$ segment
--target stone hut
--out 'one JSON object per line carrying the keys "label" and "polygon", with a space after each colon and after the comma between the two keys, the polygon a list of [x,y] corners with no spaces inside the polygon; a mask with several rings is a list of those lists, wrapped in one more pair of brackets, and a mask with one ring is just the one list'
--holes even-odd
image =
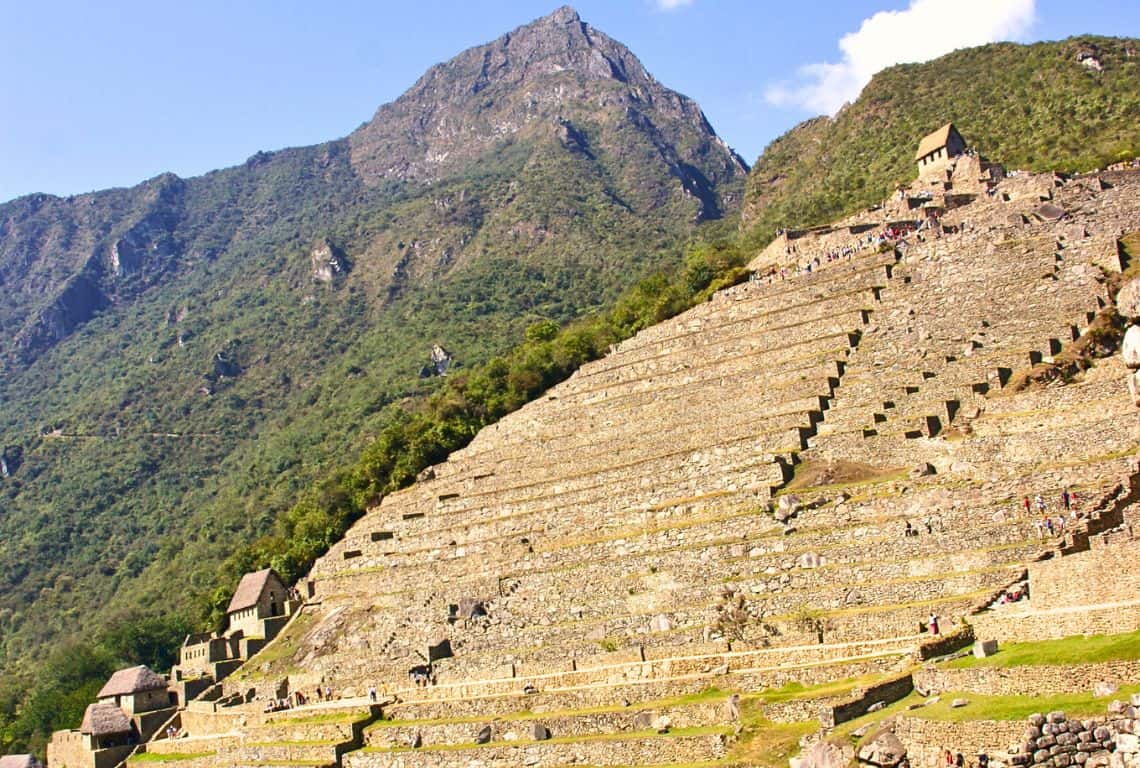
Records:
{"label": "stone hut", "polygon": [[21,754],[19,755],[12,755],[0,756],[0,768],[43,768],[42,763],[30,754]]}
{"label": "stone hut", "polygon": [[96,696],[100,704],[110,704],[122,710],[126,716],[170,707],[167,680],[143,665],[116,671]]}
{"label": "stone hut", "polygon": [[228,626],[227,634],[232,634],[240,630],[248,637],[263,637],[265,632],[263,620],[286,615],[289,601],[288,591],[279,576],[271,569],[265,569],[260,571],[244,574],[232,598],[227,610]]}
{"label": "stone hut", "polygon": [[120,707],[110,702],[98,702],[87,706],[80,729],[88,750],[93,751],[123,746],[138,741],[131,721]]}
{"label": "stone hut", "polygon": [[952,123],[947,123],[922,139],[917,150],[915,158],[918,165],[918,172],[920,177],[926,176],[948,167],[951,159],[964,153],[966,149],[966,144],[963,138]]}

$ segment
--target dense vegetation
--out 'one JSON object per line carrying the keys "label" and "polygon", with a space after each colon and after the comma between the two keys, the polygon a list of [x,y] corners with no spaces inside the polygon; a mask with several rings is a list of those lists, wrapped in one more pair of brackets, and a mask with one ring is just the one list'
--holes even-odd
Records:
{"label": "dense vegetation", "polygon": [[[713,291],[745,278],[744,258],[727,224],[706,225],[700,239],[688,248],[682,265],[652,275],[622,294],[612,309],[560,326],[549,318],[533,322],[525,329],[525,340],[505,354],[451,376],[429,397],[389,404],[379,415],[383,427],[352,465],[324,476],[301,493],[298,501],[276,519],[273,532],[233,551],[217,572],[213,588],[199,591],[191,605],[150,615],[131,613],[120,617],[94,641],[74,641],[56,650],[33,681],[15,676],[0,681],[0,690],[8,691],[0,701],[0,748],[41,748],[51,730],[74,724],[112,670],[126,663],[147,663],[160,669],[168,667],[187,627],[219,624],[236,580],[248,570],[271,565],[290,581],[304,574],[315,558],[341,537],[349,525],[384,494],[410,484],[422,469],[469,442],[481,428],[522,405],[616,343],[707,298]],[[192,623],[185,616],[186,607],[197,614]]]}
{"label": "dense vegetation", "polygon": [[[855,102],[846,106],[833,118],[817,118],[801,124],[772,143],[753,167],[747,185],[743,222],[753,245],[769,240],[776,228],[814,225],[883,200],[896,185],[915,178],[914,152],[921,137],[952,120],[972,148],[1011,169],[1085,171],[1140,155],[1140,88],[1140,40],[1082,36],[1064,41],[1026,45],[1003,43],[957,51],[927,63],[895,66],[877,74]],[[1096,55],[1104,70],[1096,72],[1077,60],[1082,53]]]}

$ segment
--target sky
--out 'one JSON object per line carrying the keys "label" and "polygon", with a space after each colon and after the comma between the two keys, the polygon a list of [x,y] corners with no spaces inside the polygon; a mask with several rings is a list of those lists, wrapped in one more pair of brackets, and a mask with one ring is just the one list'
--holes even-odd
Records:
{"label": "sky", "polygon": [[[256,152],[317,143],[345,136],[405,90],[429,67],[552,11],[560,0],[419,0],[410,3],[387,0],[101,0],[0,0],[0,202],[36,191],[64,195],[133,184],[168,171],[187,177],[240,163]],[[925,60],[957,48],[998,40],[1050,40],[1086,33],[1140,37],[1140,2],[1132,0],[884,0],[580,0],[574,4],[583,20],[630,47],[660,82],[697,100],[719,134],[751,164],[772,140],[805,118],[832,113],[851,100],[874,72],[899,61]]]}

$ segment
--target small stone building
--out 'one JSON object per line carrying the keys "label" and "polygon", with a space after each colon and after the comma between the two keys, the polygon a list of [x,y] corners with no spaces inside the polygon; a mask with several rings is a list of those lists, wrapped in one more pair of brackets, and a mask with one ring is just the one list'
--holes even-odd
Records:
{"label": "small stone building", "polygon": [[947,123],[922,139],[917,150],[915,158],[918,165],[918,172],[920,177],[928,176],[948,167],[952,159],[964,153],[966,149],[966,144],[963,138],[952,123]]}
{"label": "small stone building", "polygon": [[97,695],[98,702],[111,704],[120,709],[128,716],[138,713],[148,712],[169,707],[170,703],[167,680],[143,665],[116,671]]}
{"label": "small stone building", "polygon": [[260,571],[244,574],[232,598],[227,610],[228,626],[227,634],[232,634],[240,630],[246,637],[264,637],[265,631],[263,620],[286,615],[289,601],[288,591],[278,575],[271,569],[265,569]]}

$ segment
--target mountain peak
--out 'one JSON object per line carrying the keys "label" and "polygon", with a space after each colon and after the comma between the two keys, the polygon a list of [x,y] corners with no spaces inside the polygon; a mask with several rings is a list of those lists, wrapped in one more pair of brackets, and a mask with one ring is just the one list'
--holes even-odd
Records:
{"label": "mountain peak", "polygon": [[571,5],[564,5],[554,11],[549,15],[537,21],[537,23],[547,22],[553,24],[565,24],[580,23],[581,19],[577,11]]}
{"label": "mountain peak", "polygon": [[[374,118],[349,137],[354,167],[370,184],[384,178],[431,182],[501,144],[545,131],[563,131],[565,123],[629,122],[658,146],[672,145],[676,130],[695,132],[701,155],[717,158],[706,174],[715,184],[744,172],[745,166],[716,137],[697,104],[667,88],[654,79],[627,47],[582,21],[576,9],[567,5],[429,69],[410,89],[394,102],[380,107]],[[677,166],[706,164],[696,158],[670,158]]]}

